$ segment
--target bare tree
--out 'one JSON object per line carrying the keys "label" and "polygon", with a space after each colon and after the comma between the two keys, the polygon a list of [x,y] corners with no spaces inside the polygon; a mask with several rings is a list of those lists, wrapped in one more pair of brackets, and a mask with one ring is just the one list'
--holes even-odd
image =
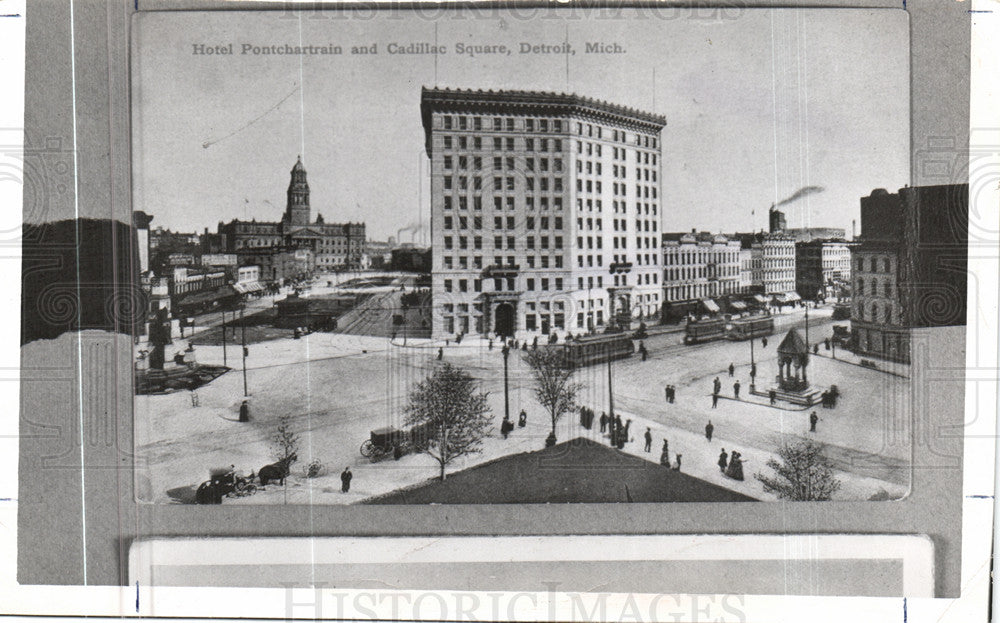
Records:
{"label": "bare tree", "polygon": [[278,462],[287,461],[289,465],[295,461],[289,459],[294,455],[296,455],[300,445],[300,436],[293,430],[291,418],[288,414],[279,417],[277,427],[271,436],[271,444],[272,452]]}
{"label": "bare tree", "polygon": [[785,444],[777,451],[780,461],[773,458],[768,460],[766,465],[774,471],[774,476],[767,476],[757,473],[754,477],[762,483],[765,492],[778,494],[778,498],[797,501],[828,501],[835,492],[841,488],[841,482],[834,475],[833,471],[823,453],[824,445],[809,440],[793,444]]}
{"label": "bare tree", "polygon": [[490,409],[487,403],[487,394],[479,391],[476,380],[460,368],[445,362],[411,391],[406,411],[405,424],[412,427],[423,426],[427,444],[421,444],[423,451],[439,462],[441,481],[446,479],[446,466],[459,457],[480,452],[482,439],[487,436],[491,422]]}
{"label": "bare tree", "polygon": [[552,348],[540,348],[523,353],[523,358],[531,371],[534,382],[533,390],[539,403],[550,412],[552,430],[546,442],[547,446],[554,445],[556,440],[556,423],[559,418],[576,407],[576,397],[583,385],[571,381],[576,368],[560,349]]}

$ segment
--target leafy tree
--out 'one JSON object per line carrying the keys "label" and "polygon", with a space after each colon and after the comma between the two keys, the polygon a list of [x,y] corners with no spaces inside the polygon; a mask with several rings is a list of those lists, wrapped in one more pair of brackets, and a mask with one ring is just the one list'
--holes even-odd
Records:
{"label": "leafy tree", "polygon": [[524,352],[523,358],[531,371],[534,383],[533,390],[538,401],[551,414],[552,430],[546,443],[552,446],[555,442],[556,422],[562,415],[576,409],[576,396],[582,388],[582,384],[571,382],[576,368],[561,350],[547,348]]}
{"label": "leafy tree", "polygon": [[[300,436],[293,430],[291,417],[288,414],[278,417],[278,425],[271,437],[271,444],[272,452],[278,462],[283,461],[297,454],[300,444]],[[289,466],[294,460],[288,462]]]}
{"label": "leafy tree", "polygon": [[476,380],[460,368],[445,362],[410,392],[408,405],[405,412],[405,426],[424,426],[427,433],[426,445],[422,450],[439,462],[440,468],[440,479],[445,481],[447,465],[459,457],[481,452],[482,439],[487,436],[491,422],[490,408],[487,403],[487,394],[479,391]]}
{"label": "leafy tree", "polygon": [[824,445],[809,440],[793,444],[785,444],[778,451],[780,461],[773,458],[767,461],[766,465],[774,471],[774,476],[765,476],[758,472],[754,477],[762,483],[765,492],[778,494],[778,498],[797,501],[828,501],[835,492],[841,488],[841,482],[834,475],[833,470],[823,453]]}

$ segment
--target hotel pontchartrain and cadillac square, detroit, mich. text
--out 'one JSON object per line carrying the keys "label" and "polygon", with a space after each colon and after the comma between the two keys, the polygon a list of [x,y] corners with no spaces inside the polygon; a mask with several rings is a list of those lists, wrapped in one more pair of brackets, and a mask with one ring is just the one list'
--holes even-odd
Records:
{"label": "hotel pontchartrain and cadillac square, detroit, mich. text", "polygon": [[[451,54],[473,58],[478,56],[545,55],[577,55],[577,47],[568,42],[552,44],[528,42],[519,42],[513,47],[506,44],[471,44],[459,42],[451,46],[426,42],[391,42],[387,44],[376,42],[346,46],[332,43],[318,45],[264,44],[227,42],[218,44],[204,43],[191,43],[193,56],[232,56],[236,55],[263,56],[297,56],[377,55],[383,51],[390,55],[442,55]],[[583,54],[626,54],[626,47],[617,41],[593,41],[584,43]]]}

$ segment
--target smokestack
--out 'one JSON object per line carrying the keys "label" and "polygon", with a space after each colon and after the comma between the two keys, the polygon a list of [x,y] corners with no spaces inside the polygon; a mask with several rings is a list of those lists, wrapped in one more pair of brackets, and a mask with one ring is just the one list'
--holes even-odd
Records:
{"label": "smokestack", "polygon": [[852,219],[852,240],[856,239],[856,219]]}

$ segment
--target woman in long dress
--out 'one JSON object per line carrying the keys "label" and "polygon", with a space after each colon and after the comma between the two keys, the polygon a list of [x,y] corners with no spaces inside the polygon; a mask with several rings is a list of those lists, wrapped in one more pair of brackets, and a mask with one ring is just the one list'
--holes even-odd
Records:
{"label": "woman in long dress", "polygon": [[736,480],[744,480],[741,454],[737,451],[733,451],[731,454],[728,465],[725,472],[727,476]]}

